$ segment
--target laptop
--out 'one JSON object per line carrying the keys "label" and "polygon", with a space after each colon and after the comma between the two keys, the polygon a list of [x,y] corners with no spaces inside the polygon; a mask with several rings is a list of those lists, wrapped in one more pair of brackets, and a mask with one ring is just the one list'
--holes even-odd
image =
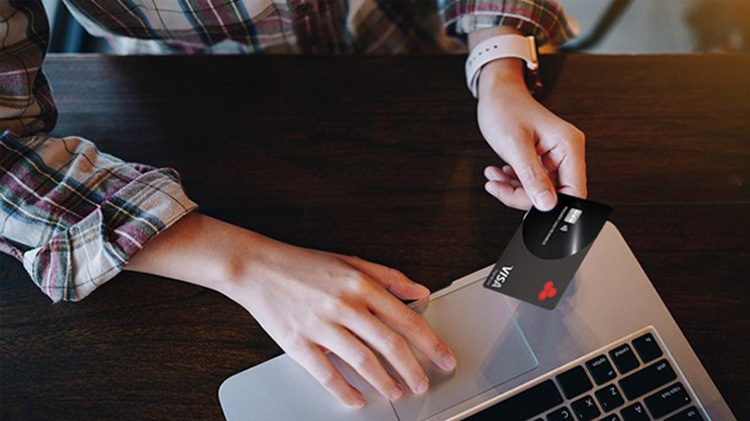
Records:
{"label": "laptop", "polygon": [[328,356],[348,380],[364,394],[367,404],[359,410],[343,406],[287,355],[283,355],[232,376],[223,382],[219,390],[220,402],[227,420],[450,420],[471,419],[572,421],[595,420],[731,420],[736,419],[615,226],[607,221],[596,239],[557,306],[549,310],[485,289],[483,283],[493,267],[488,267],[457,280],[449,286],[410,306],[424,317],[435,331],[455,351],[458,361],[456,371],[447,374],[435,367],[416,351],[431,380],[430,390],[420,397],[406,390],[399,400],[389,402],[334,354]]}

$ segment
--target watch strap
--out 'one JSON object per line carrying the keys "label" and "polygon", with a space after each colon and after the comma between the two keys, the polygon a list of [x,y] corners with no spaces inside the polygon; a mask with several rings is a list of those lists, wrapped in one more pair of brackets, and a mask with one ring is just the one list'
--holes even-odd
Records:
{"label": "watch strap", "polygon": [[[467,85],[473,96],[478,98],[478,82],[482,67],[491,61],[503,58],[517,58],[523,60],[530,71],[536,73],[538,69],[537,53],[535,40],[533,36],[526,36],[511,34],[507,34],[490,38],[479,43],[471,52],[467,58],[465,66]],[[534,90],[538,84],[538,78],[534,83]]]}

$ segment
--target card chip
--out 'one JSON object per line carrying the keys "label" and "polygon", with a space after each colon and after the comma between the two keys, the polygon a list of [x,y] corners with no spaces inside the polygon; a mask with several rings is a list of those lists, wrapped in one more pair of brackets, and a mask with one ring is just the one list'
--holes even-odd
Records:
{"label": "card chip", "polygon": [[565,222],[571,224],[575,224],[578,220],[582,214],[582,210],[575,208],[571,208],[568,212],[564,219]]}

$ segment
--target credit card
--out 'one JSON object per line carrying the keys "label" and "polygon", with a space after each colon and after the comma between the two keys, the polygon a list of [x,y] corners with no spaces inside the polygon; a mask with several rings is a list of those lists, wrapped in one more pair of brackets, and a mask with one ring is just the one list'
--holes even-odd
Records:
{"label": "credit card", "polygon": [[547,309],[555,308],[612,211],[610,206],[558,193],[558,201],[555,208],[547,212],[542,212],[532,207],[525,217],[483,285],[487,288]]}

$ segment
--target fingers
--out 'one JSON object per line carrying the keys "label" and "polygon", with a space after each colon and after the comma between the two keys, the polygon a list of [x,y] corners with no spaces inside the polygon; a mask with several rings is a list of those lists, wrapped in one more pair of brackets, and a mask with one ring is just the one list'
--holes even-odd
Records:
{"label": "fingers", "polygon": [[456,358],[450,349],[437,336],[422,317],[389,294],[373,294],[371,311],[388,326],[396,332],[400,334],[429,358],[432,362],[445,371],[452,371],[456,365]]}
{"label": "fingers", "polygon": [[485,185],[486,191],[495,197],[507,206],[519,209],[528,210],[532,205],[525,191],[510,166],[506,166],[501,170],[496,167],[489,167],[485,169],[485,177],[489,180]]}
{"label": "fingers", "polygon": [[[515,188],[522,187],[520,182],[510,166],[506,165],[501,169],[494,166],[490,166],[485,169],[484,174],[488,180],[501,182],[509,185]],[[508,172],[506,173],[506,169]]]}
{"label": "fingers", "polygon": [[370,313],[361,315],[351,326],[353,332],[383,356],[399,374],[414,393],[419,394],[426,392],[429,386],[429,379],[404,337],[394,331]]}
{"label": "fingers", "polygon": [[[455,356],[437,337],[424,320],[392,295],[375,286],[377,283],[399,297],[409,299],[422,298],[429,295],[428,289],[410,280],[399,271],[354,257],[340,256],[342,260],[361,272],[365,283],[358,286],[358,294],[366,296],[365,304],[369,310],[348,312],[339,314],[339,323],[384,357],[396,371],[415,395],[428,391],[429,379],[409,345],[409,340],[438,366],[448,371],[453,369],[456,363]],[[400,391],[394,390],[391,377],[383,377],[382,367],[375,368],[362,366],[362,370],[371,370],[369,377],[359,372],[385,396],[391,399],[397,399]],[[360,357],[366,353],[359,345],[350,344],[351,349],[357,346]],[[350,358],[356,363],[360,359],[355,355]],[[348,352],[343,350],[337,351],[331,348],[335,353]],[[360,371],[360,367],[350,364]]]}
{"label": "fingers", "polygon": [[490,194],[494,196],[504,204],[509,207],[524,210],[528,210],[532,205],[525,190],[521,187],[513,187],[512,185],[496,181],[488,181],[485,185],[485,190]]}
{"label": "fingers", "polygon": [[340,326],[334,326],[321,333],[325,338],[325,342],[330,350],[346,362],[387,399],[391,400],[395,400],[401,397],[403,393],[403,388],[391,376],[385,369],[373,351],[365,345],[348,330]]}
{"label": "fingers", "polygon": [[348,383],[318,347],[310,343],[307,343],[294,349],[288,351],[291,357],[306,369],[326,390],[340,401],[346,405],[357,408],[361,408],[365,403],[363,395]]}
{"label": "fingers", "polygon": [[554,186],[551,181],[538,156],[534,145],[527,143],[522,143],[517,151],[509,156],[508,162],[513,168],[525,192],[532,204],[540,210],[545,211],[551,210],[555,205],[557,200]]}
{"label": "fingers", "polygon": [[555,191],[582,198],[587,198],[587,187],[585,153],[585,135],[575,127],[567,123],[562,126],[558,125],[552,129],[541,131],[540,139],[532,154],[530,146],[524,147],[514,155],[509,153],[508,161],[513,167],[506,165],[501,170],[496,167],[488,167],[485,171],[485,176],[488,180],[484,187],[487,191],[508,206],[521,209],[528,209],[532,204],[541,210],[550,210],[556,203]]}
{"label": "fingers", "polygon": [[359,270],[401,299],[406,300],[414,300],[427,297],[430,293],[429,289],[411,280],[398,270],[367,261],[357,257],[347,256],[342,256],[342,259],[348,264]]}
{"label": "fingers", "polygon": [[577,162],[578,159],[571,157],[563,161],[558,172],[558,178],[560,185],[559,191],[562,193],[577,197],[583,198],[587,198],[587,185],[585,163],[583,159],[581,159]]}
{"label": "fingers", "polygon": [[578,129],[570,134],[566,141],[566,147],[562,149],[563,155],[560,159],[558,169],[558,178],[560,185],[560,192],[574,196],[583,198],[587,198],[587,185],[585,155],[585,137]]}
{"label": "fingers", "polygon": [[540,153],[545,165],[549,171],[556,173],[560,192],[583,198],[587,197],[585,154],[585,137],[584,133],[571,124],[566,123],[561,125],[557,124],[551,128],[541,131],[539,145]]}

